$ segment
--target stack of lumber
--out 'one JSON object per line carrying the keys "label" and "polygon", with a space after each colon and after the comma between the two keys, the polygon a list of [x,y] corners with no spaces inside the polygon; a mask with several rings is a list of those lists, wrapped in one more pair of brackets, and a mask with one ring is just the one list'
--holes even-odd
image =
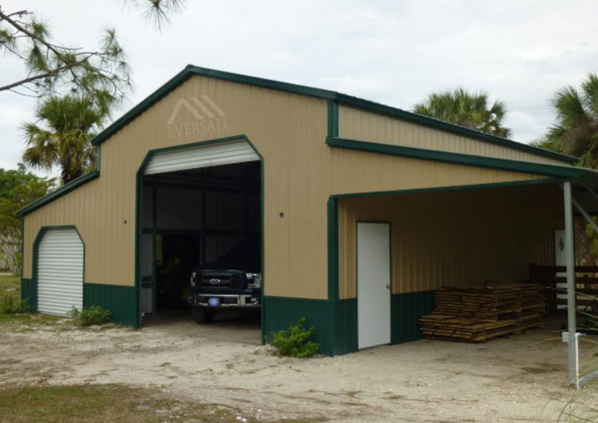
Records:
{"label": "stack of lumber", "polygon": [[523,331],[542,326],[542,318],[546,309],[544,290],[543,286],[536,284],[518,284],[521,290],[521,301],[520,326],[520,330]]}
{"label": "stack of lumber", "polygon": [[543,290],[541,285],[529,284],[498,284],[491,286],[469,286],[444,288],[435,292],[436,307],[431,315],[423,316],[420,320],[420,327],[425,337],[431,339],[449,340],[467,342],[483,342],[497,337],[518,333],[542,325],[542,318],[545,307]]}
{"label": "stack of lumber", "polygon": [[424,316],[420,319],[420,327],[425,337],[429,339],[446,340],[469,342],[484,342],[497,337],[516,333],[518,324],[516,320],[512,319],[491,321],[475,318],[467,318],[432,314]]}

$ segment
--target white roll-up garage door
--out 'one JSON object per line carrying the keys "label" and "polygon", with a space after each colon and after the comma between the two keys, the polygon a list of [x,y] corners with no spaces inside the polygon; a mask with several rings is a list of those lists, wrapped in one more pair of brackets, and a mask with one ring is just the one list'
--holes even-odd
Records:
{"label": "white roll-up garage door", "polygon": [[81,310],[83,305],[84,251],[84,246],[76,230],[72,229],[57,229],[46,231],[38,247],[38,271],[37,275],[38,289],[38,311],[43,314],[48,314],[67,317],[73,307]]}
{"label": "white roll-up garage door", "polygon": [[229,142],[168,151],[157,153],[152,157],[145,170],[146,175],[171,172],[201,168],[213,166],[254,161],[260,160],[260,158],[247,141],[240,140]]}

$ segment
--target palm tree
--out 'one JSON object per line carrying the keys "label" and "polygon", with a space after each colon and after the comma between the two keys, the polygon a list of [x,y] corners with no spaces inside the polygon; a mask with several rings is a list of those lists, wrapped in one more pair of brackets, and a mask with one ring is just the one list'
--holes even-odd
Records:
{"label": "palm tree", "polygon": [[488,95],[482,92],[475,94],[470,93],[462,88],[455,89],[457,90],[430,94],[423,102],[415,105],[413,111],[416,113],[493,135],[507,138],[510,136],[511,130],[502,126],[502,121],[506,113],[504,103],[496,101],[489,107]]}
{"label": "palm tree", "polygon": [[581,91],[571,86],[567,86],[557,91],[552,100],[552,106],[558,122],[550,128],[544,138],[537,142],[535,145],[581,158],[579,165],[598,169],[598,76],[591,72],[581,86]]}
{"label": "palm tree", "polygon": [[95,165],[96,159],[96,152],[90,142],[104,120],[108,115],[108,108],[99,106],[87,97],[77,96],[71,96],[57,97],[53,96],[48,98],[39,105],[36,114],[37,120],[43,123],[43,127],[33,123],[24,123],[23,128],[26,138],[26,149],[23,155],[23,160],[27,165],[41,169],[50,170],[56,165],[60,166],[62,182],[67,183],[80,176]]}

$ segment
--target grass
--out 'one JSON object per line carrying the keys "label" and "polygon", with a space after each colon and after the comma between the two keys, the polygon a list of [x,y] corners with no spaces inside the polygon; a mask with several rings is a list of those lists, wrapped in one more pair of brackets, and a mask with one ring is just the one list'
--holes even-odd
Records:
{"label": "grass", "polygon": [[10,275],[8,276],[4,275],[0,277],[0,295],[5,295],[7,294],[12,296],[16,299],[20,299],[20,276],[14,276]]}
{"label": "grass", "polygon": [[[43,316],[29,313],[17,314],[0,314],[0,324],[18,324],[22,325],[35,324],[54,324],[59,318],[51,316]],[[20,276],[2,275],[0,278],[0,297],[7,295],[11,296],[16,301],[20,301]]]}
{"label": "grass", "polygon": [[[34,386],[0,389],[0,420],[4,423],[23,423],[27,422],[46,423],[84,423],[88,422],[119,423],[158,423],[167,421],[171,423],[236,423],[240,414],[233,410],[216,405],[182,401],[166,396],[157,389],[134,387],[119,385],[71,385],[69,386]],[[283,419],[272,423],[313,423],[313,421]],[[258,422],[254,418],[243,416],[250,423]]]}

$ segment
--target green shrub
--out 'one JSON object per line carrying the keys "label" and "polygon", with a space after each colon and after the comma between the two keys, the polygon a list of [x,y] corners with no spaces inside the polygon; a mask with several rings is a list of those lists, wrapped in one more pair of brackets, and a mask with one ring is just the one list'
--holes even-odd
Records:
{"label": "green shrub", "polygon": [[271,333],[271,343],[277,350],[278,355],[291,357],[304,358],[310,357],[318,352],[321,344],[311,341],[312,336],[314,335],[316,330],[313,326],[308,329],[305,326],[306,319],[303,317],[296,322],[291,322],[288,329]]}
{"label": "green shrub", "polygon": [[4,294],[0,299],[0,314],[13,314],[26,313],[31,311],[31,307],[28,298],[24,300],[15,300],[13,296],[9,294]]}
{"label": "green shrub", "polygon": [[97,305],[93,305],[93,306],[86,308],[81,311],[74,307],[69,314],[72,318],[77,320],[80,325],[84,326],[101,325],[110,322],[112,318],[112,313],[102,307]]}

